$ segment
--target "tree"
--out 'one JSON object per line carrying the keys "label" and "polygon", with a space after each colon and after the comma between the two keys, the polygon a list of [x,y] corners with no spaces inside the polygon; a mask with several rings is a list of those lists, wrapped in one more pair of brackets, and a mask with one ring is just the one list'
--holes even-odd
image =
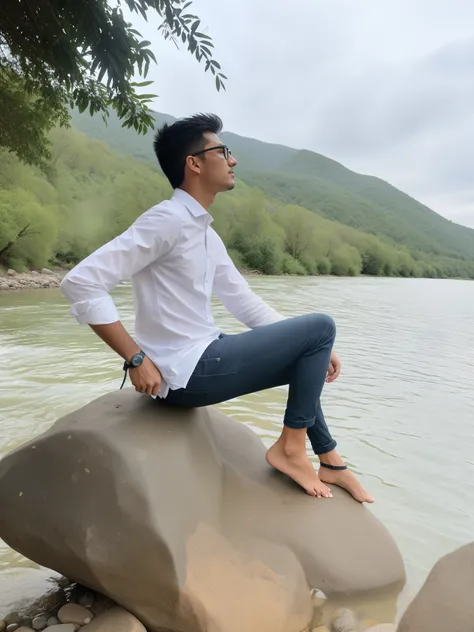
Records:
{"label": "tree", "polygon": [[315,225],[315,215],[306,209],[294,205],[283,207],[276,215],[276,220],[283,228],[285,232],[285,243],[286,251],[295,259],[301,259],[302,255],[310,249],[313,244],[313,236]]}
{"label": "tree", "polygon": [[211,37],[199,31],[200,21],[195,15],[185,12],[192,3],[185,0],[42,0],[1,0],[0,5],[0,146],[16,153],[23,161],[44,167],[50,159],[48,133],[54,124],[66,125],[69,119],[68,107],[77,107],[81,113],[89,108],[90,114],[101,113],[106,120],[109,108],[115,109],[124,126],[131,127],[143,134],[154,125],[152,113],[148,106],[155,94],[139,94],[139,90],[149,85],[151,81],[134,81],[135,76],[146,78],[151,62],[157,62],[149,45],[124,17],[122,6],[146,19],[158,15],[162,21],[159,30],[166,39],[187,44],[188,51],[214,75],[217,89],[225,88],[220,65],[213,58]]}

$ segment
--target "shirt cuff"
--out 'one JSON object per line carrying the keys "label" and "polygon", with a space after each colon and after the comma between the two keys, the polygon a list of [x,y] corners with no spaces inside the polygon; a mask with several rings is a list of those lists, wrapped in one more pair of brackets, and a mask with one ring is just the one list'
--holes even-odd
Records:
{"label": "shirt cuff", "polygon": [[70,314],[76,318],[79,323],[93,325],[110,324],[120,320],[119,314],[115,306],[113,299],[108,295],[99,298],[78,302],[73,304],[70,310]]}

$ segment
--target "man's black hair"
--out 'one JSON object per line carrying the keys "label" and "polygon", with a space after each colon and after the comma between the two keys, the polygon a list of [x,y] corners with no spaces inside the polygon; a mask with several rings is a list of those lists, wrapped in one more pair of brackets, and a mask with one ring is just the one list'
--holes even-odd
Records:
{"label": "man's black hair", "polygon": [[222,120],[215,114],[197,114],[190,117],[178,120],[171,125],[165,124],[156,132],[154,140],[154,150],[162,170],[170,182],[171,186],[176,189],[183,183],[185,171],[185,162],[187,157],[204,149],[206,142],[203,133],[208,132],[219,134],[222,129]]}

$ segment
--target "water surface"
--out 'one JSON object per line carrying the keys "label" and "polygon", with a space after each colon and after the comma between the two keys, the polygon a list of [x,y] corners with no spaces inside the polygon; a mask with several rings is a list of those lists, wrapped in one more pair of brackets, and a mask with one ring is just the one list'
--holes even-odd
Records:
{"label": "water surface", "polygon": [[[344,457],[377,499],[372,511],[387,525],[400,547],[407,566],[408,584],[402,602],[417,590],[436,561],[446,553],[473,539],[474,527],[474,283],[467,281],[343,278],[250,277],[250,282],[256,291],[288,317],[318,310],[332,314],[338,325],[336,348],[342,360],[343,372],[338,381],[325,389],[323,403],[327,419]],[[68,307],[58,289],[0,293],[0,456],[49,427],[59,417],[120,386],[122,361],[86,327],[78,325],[67,313]],[[255,429],[268,446],[280,431],[286,396],[285,389],[276,389],[230,401],[219,408]],[[130,287],[124,284],[113,293],[125,326],[133,333],[133,311]],[[30,564],[0,542],[0,573],[6,568]],[[230,334],[244,329],[216,302],[213,309],[218,323]]]}

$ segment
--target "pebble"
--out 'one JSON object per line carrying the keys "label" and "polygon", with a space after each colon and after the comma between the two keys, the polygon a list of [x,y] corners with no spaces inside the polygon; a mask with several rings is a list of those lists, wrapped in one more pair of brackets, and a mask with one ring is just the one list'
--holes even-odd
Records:
{"label": "pebble", "polygon": [[68,624],[63,624],[53,625],[47,628],[47,632],[77,632],[77,631],[80,627],[80,626],[70,623],[66,623]]}
{"label": "pebble", "polygon": [[32,624],[32,628],[36,631],[40,631],[47,627],[48,618],[48,614],[41,614],[33,618]]}
{"label": "pebble", "polygon": [[6,623],[3,619],[1,620],[0,621],[0,632],[4,632],[4,631],[6,628]]}
{"label": "pebble", "polygon": [[374,626],[369,628],[366,632],[396,632],[396,625],[391,623],[386,623],[382,624],[378,624]]}
{"label": "pebble", "polygon": [[75,624],[81,626],[89,623],[93,620],[93,615],[91,611],[83,606],[73,603],[68,603],[61,608],[58,613],[58,618],[62,624]]}
{"label": "pebble", "polygon": [[47,627],[49,627],[55,625],[59,625],[60,623],[59,619],[57,617],[53,616],[49,618],[47,622]]}
{"label": "pebble", "polygon": [[21,626],[21,627],[17,629],[17,632],[34,632],[34,630],[30,627]]}
{"label": "pebble", "polygon": [[80,632],[147,632],[142,623],[132,614],[119,606],[114,606],[109,610],[98,616],[89,624],[83,627]]}
{"label": "pebble", "polygon": [[353,632],[358,626],[358,622],[354,612],[347,608],[343,608],[338,611],[335,619],[332,625],[333,632]]}
{"label": "pebble", "polygon": [[318,626],[318,627],[313,629],[312,632],[330,632],[330,631],[327,627],[323,625],[324,626]]}
{"label": "pebble", "polygon": [[313,590],[311,595],[313,607],[315,608],[319,608],[323,606],[326,602],[326,597],[324,593],[322,591],[318,590]]}
{"label": "pebble", "polygon": [[41,271],[42,274],[54,275],[54,272],[47,268],[43,268]]}
{"label": "pebble", "polygon": [[15,276],[17,275],[16,271],[12,269],[8,269],[7,274],[7,275],[11,276]]}
{"label": "pebble", "polygon": [[14,612],[9,614],[4,619],[7,626],[15,623],[19,625],[21,621],[21,619],[18,613]]}
{"label": "pebble", "polygon": [[87,592],[82,595],[78,601],[79,605],[80,605],[88,609],[92,608],[94,604],[95,600],[95,596],[92,592]]}
{"label": "pebble", "polygon": [[6,632],[15,632],[18,630],[19,626],[19,624],[17,623],[10,623],[12,624],[8,624],[6,628]]}

